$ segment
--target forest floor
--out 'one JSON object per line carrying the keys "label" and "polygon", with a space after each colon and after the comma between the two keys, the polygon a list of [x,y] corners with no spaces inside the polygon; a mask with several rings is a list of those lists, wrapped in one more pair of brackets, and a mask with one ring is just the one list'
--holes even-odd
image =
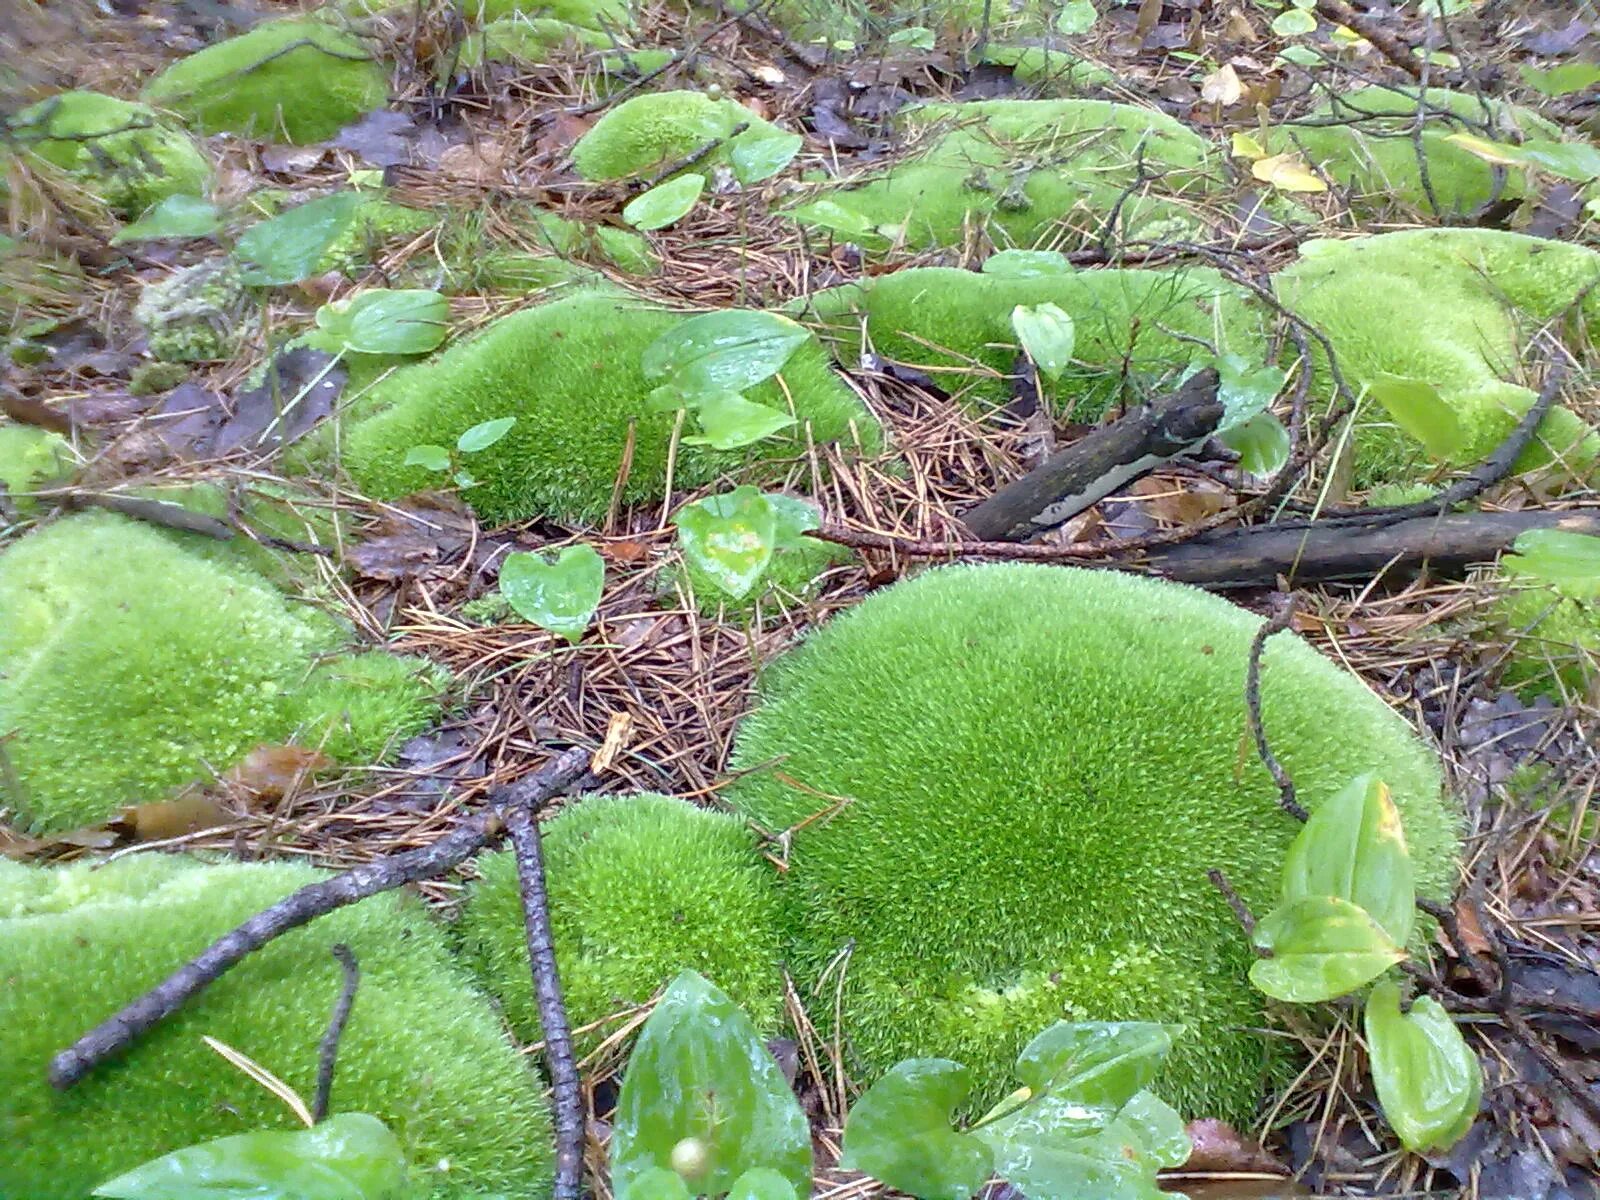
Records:
{"label": "forest floor", "polygon": [[[756,669],[814,625],[917,564],[895,548],[865,551],[828,572],[819,595],[801,604],[767,600],[748,623],[660,599],[680,495],[614,512],[599,531],[535,523],[488,529],[448,493],[379,504],[327,479],[326,501],[342,515],[344,540],[318,568],[365,636],[445,664],[471,699],[438,730],[409,741],[391,766],[309,778],[295,759],[218,786],[217,819],[192,832],[120,827],[42,841],[11,834],[8,852],[37,859],[149,843],[304,858],[337,868],[433,840],[492,785],[524,774],[558,745],[613,746],[614,788],[711,799],[723,780],[735,722],[749,708]],[[1358,674],[1438,745],[1471,822],[1457,945],[1441,936],[1441,970],[1471,993],[1473,968],[1488,962],[1575,1012],[1600,1010],[1600,853],[1593,796],[1600,781],[1595,695],[1526,700],[1497,682],[1505,647],[1473,635],[1489,596],[1478,572],[1393,570],[1346,582],[1298,585],[1294,629]],[[1600,1140],[1600,1033],[1591,1019],[1532,1013],[1538,1047],[1485,1018],[1472,1031],[1490,1078],[1488,1113],[1464,1143],[1432,1163],[1396,1152],[1354,1067],[1356,1031],[1348,1021],[1315,1037],[1309,1067],[1253,1129],[1207,1141],[1181,1182],[1191,1194],[1221,1197],[1331,1192],[1548,1197],[1585,1194],[1568,1169],[1591,1162]],[[360,169],[382,169],[399,202],[493,211],[502,200],[534,198],[570,216],[617,224],[618,193],[581,184],[564,154],[603,112],[583,51],[554,52],[547,64],[449,71],[446,6],[422,4],[376,24],[399,68],[390,114],[313,147],[217,139],[223,197],[267,186],[318,192]],[[84,462],[78,481],[104,491],[183,479],[271,479],[271,459],[195,450],[237,413],[262,343],[189,375],[184,407],[128,390],[145,352],[131,314],[141,285],[183,262],[184,248],[155,242],[132,254],[110,245],[82,214],[33,212],[22,218],[90,264],[89,289],[60,314],[42,361],[6,364],[5,390],[18,416],[33,402],[66,416]],[[972,30],[925,51],[888,41],[835,57],[792,42],[764,23],[691,15],[661,4],[640,22],[642,44],[695,49],[653,85],[713,81],[764,117],[807,135],[802,157],[843,173],[891,152],[878,118],[913,100],[1027,96],[1006,68],[966,66]],[[850,379],[888,429],[894,452],[860,463],[821,447],[791,465],[791,484],[817,501],[829,525],[921,543],[961,538],[960,512],[1037,465],[1040,448],[1085,430],[981,419],[917,374],[865,364]],[[1278,120],[1308,103],[1311,74],[1279,63],[1269,13],[1242,1],[1152,0],[1108,7],[1079,49],[1114,72],[1110,95],[1160,107],[1203,130],[1249,127],[1253,100]],[[292,6],[191,0],[146,4],[65,2],[0,18],[23,102],[68,87],[131,95],[134,82],[188,52]],[[743,193],[711,196],[681,223],[651,236],[666,267],[642,289],[673,306],[775,305],[871,270],[849,249],[761,216]],[[479,625],[460,609],[488,592],[505,553],[582,542],[600,549],[608,576],[592,635],[575,649],[530,624]],[[1567,60],[1600,37],[1600,18],[1580,4],[1528,1],[1470,6],[1447,28],[1459,71],[1488,82]],[[1196,528],[1254,494],[1240,479],[1177,467],[1156,472],[1073,520],[1047,542],[1087,546]],[[272,324],[291,324],[360,283],[380,283],[441,252],[427,230],[386,245],[358,278],[334,273],[277,293]],[[1526,210],[1544,237],[1576,238],[1583,218],[1570,189],[1554,188]],[[452,296],[453,331],[461,335],[525,304],[524,297],[489,291]],[[1591,491],[1552,497],[1508,482],[1486,496],[1488,508],[1591,507]],[[1410,45],[1437,31],[1413,10],[1368,15]],[[1375,49],[1340,66],[1345,81],[1405,78]],[[1261,273],[1295,255],[1288,239],[1241,251],[1247,270]],[[1245,87],[1227,106],[1211,101],[1217,66],[1229,63]],[[1551,1059],[1588,1083],[1588,1103],[1552,1082]],[[1273,586],[1231,589],[1229,598],[1266,613]],[[869,1184],[840,1174],[828,1197],[867,1195]],[[934,251],[900,261],[961,265],[963,251]],[[461,884],[437,881],[423,890],[449,906]],[[1330,203],[1324,232],[1357,228]],[[609,1088],[591,1075],[589,1095],[603,1111]]]}

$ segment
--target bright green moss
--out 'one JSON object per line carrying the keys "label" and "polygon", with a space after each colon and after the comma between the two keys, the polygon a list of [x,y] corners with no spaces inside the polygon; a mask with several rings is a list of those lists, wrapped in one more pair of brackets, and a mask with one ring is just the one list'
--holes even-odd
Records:
{"label": "bright green moss", "polygon": [[1588,697],[1599,694],[1595,689],[1600,680],[1600,604],[1561,595],[1556,589],[1518,580],[1511,585],[1491,608],[1491,627],[1512,649],[1500,677],[1530,698],[1542,695]]}
{"label": "bright green moss", "polygon": [[486,62],[509,62],[542,63],[549,58],[551,49],[570,44],[602,50],[612,44],[604,33],[555,19],[514,17],[494,21],[467,36],[460,45],[458,67],[472,70]]}
{"label": "bright green moss", "polygon": [[[1570,308],[1577,296],[1600,279],[1600,254],[1588,248],[1499,231],[1450,229],[1407,231],[1341,242],[1317,241],[1302,245],[1300,259],[1274,275],[1275,292],[1287,307],[1320,328],[1330,339],[1346,382],[1357,389],[1381,372],[1426,380],[1455,408],[1467,437],[1455,464],[1476,463],[1500,443],[1535,399],[1535,393],[1517,383],[1524,348],[1536,328]],[[1369,399],[1355,442],[1357,486],[1414,479],[1421,461],[1420,446],[1390,424],[1380,407]],[[1540,426],[1538,442],[1517,462],[1518,470],[1531,470],[1558,458],[1569,474],[1583,475],[1600,451],[1600,439],[1572,413],[1558,409]],[[1578,319],[1592,332],[1600,329],[1600,290],[1590,290]],[[1316,389],[1326,395],[1332,384],[1322,365]]]}
{"label": "bright green moss", "polygon": [[317,665],[296,697],[300,712],[304,715],[295,737],[296,743],[317,747],[338,762],[382,761],[405,740],[427,729],[439,717],[439,696],[451,679],[447,670],[423,658],[371,651],[341,656]]}
{"label": "bright green moss", "polygon": [[[632,428],[632,459],[622,499],[629,503],[659,498],[663,490],[675,413],[649,411],[646,399],[654,384],[644,378],[639,360],[647,346],[686,316],[648,305],[616,289],[593,289],[503,318],[472,340],[456,344],[435,360],[395,372],[369,393],[372,414],[349,425],[343,439],[344,463],[369,495],[394,498],[437,483],[432,473],[403,463],[407,450],[418,444],[451,445],[465,429],[486,420],[515,415],[517,423],[499,443],[472,458],[471,471],[483,482],[465,494],[485,521],[502,522],[541,516],[574,521],[596,520],[606,514]],[[788,394],[773,381],[750,390],[749,399],[795,412],[801,426],[747,450],[719,452],[700,446],[679,445],[674,476],[678,489],[697,487],[753,458],[794,454],[806,425],[815,441],[860,439],[869,449],[878,446],[879,430],[853,393],[834,375],[822,347],[811,342],[797,351],[781,375]]]}
{"label": "bright green moss", "polygon": [[150,1158],[194,1142],[255,1129],[298,1126],[283,1104],[203,1044],[202,1034],[216,1038],[270,1068],[309,1101],[314,1089],[318,1045],[341,985],[340,969],[329,951],[336,942],[349,944],[359,963],[362,982],[341,1043],[332,1097],[334,1110],[372,1112],[394,1129],[410,1160],[416,1196],[537,1195],[547,1188],[552,1159],[550,1126],[539,1082],[504,1037],[489,1006],[451,962],[442,935],[417,904],[390,893],[338,911],[255,952],[121,1057],[65,1094],[50,1089],[44,1073],[50,1056],[240,921],[322,874],[294,864],[204,864],[148,853],[106,865],[49,869],[0,863],[0,1026],[8,1031],[0,1043],[0,1144],[0,1194],[20,1200],[82,1200],[95,1185]]}
{"label": "bright green moss", "polygon": [[17,510],[26,513],[34,511],[37,503],[28,499],[26,494],[64,477],[72,461],[69,446],[59,435],[31,426],[0,420],[0,487]]}
{"label": "bright green moss", "polygon": [[[1275,786],[1246,744],[1243,686],[1248,644],[1261,619],[1194,588],[1116,573],[1021,565],[940,568],[871,596],[768,669],[759,707],[740,727],[732,766],[747,769],[780,757],[784,777],[764,770],[738,778],[724,795],[765,829],[788,830],[818,810],[818,795],[849,797],[836,813],[795,833],[785,891],[791,965],[808,983],[850,941],[843,1030],[868,1079],[904,1056],[935,1054],[966,1062],[994,1090],[1020,1046],[1049,1017],[1168,1019],[1190,1026],[1162,1087],[1188,1114],[1248,1119],[1258,1099],[1267,1055],[1257,1035],[1264,1003],[1246,979],[1251,951],[1204,871],[1220,867],[1258,913],[1270,907],[1295,823],[1277,808]],[[1442,896],[1454,880],[1456,814],[1442,800],[1437,760],[1362,683],[1296,639],[1277,638],[1267,648],[1263,684],[1264,721],[1274,748],[1312,806],[1362,771],[1375,770],[1393,787],[1425,893]]]}
{"label": "bright green moss", "polygon": [[[941,388],[992,404],[1009,399],[1021,350],[1010,320],[1015,305],[1056,303],[1073,318],[1076,335],[1073,368],[1047,391],[1057,411],[1078,421],[1092,421],[1116,401],[1186,367],[1207,350],[1173,331],[1245,355],[1261,353],[1260,318],[1244,308],[1239,293],[1212,271],[1099,270],[1018,278],[973,273],[953,268],[913,268],[885,274],[866,284],[835,289],[810,297],[808,314],[822,319],[843,342],[843,355],[848,362],[867,349],[887,359],[928,371]],[[860,313],[867,315],[863,343]]]}
{"label": "bright green moss", "polygon": [[179,60],[149,82],[142,96],[151,104],[174,111],[203,133],[231,132],[269,139],[281,136],[294,145],[321,141],[388,100],[388,75],[357,39],[315,19],[285,19],[266,23]]}
{"label": "bright green moss", "polygon": [[5,139],[66,172],[117,213],[131,217],[173,194],[203,194],[211,179],[211,165],[188,135],[160,121],[150,107],[91,92],[77,91],[56,95],[26,108],[4,124]]}
{"label": "bright green moss", "polygon": [[480,26],[514,17],[551,19],[603,33],[606,29],[621,30],[632,28],[635,22],[631,0],[463,0],[461,11],[465,18]]}
{"label": "bright green moss", "polygon": [[[756,142],[780,132],[776,127],[727,97],[714,99],[697,91],[680,90],[636,95],[611,108],[572,148],[572,161],[579,174],[588,180],[602,181],[649,174],[654,168],[694,153],[710,141],[725,139],[696,169],[727,160],[736,144]],[[748,127],[736,136],[732,133],[740,124]]]}
{"label": "bright green moss", "polygon": [[[571,1024],[580,1028],[646,1001],[683,969],[698,970],[742,1005],[761,1030],[777,1031],[781,1009],[780,954],[774,871],[758,857],[754,836],[739,819],[655,794],[626,797],[591,797],[569,807],[544,827],[544,843],[556,954]],[[514,857],[504,851],[479,860],[484,880],[474,887],[459,926],[463,956],[503,1005],[513,1029],[531,1041],[541,1034],[532,991]],[[579,1035],[580,1054],[593,1049],[615,1029],[608,1026]]]}
{"label": "bright green moss", "polygon": [[[910,131],[922,131],[925,140],[909,158],[861,184],[828,184],[817,189],[788,214],[803,223],[853,234],[850,223],[861,222],[883,241],[915,247],[960,245],[971,228],[985,228],[998,244],[1025,246],[1071,234],[1079,240],[1105,233],[1104,224],[1116,211],[1116,240],[1190,234],[1200,225],[1184,202],[1205,194],[1211,164],[1209,143],[1173,118],[1153,109],[1104,101],[1070,100],[998,100],[921,106],[904,119]],[[1135,189],[1141,157],[1153,182]],[[841,224],[839,209],[850,217]]]}

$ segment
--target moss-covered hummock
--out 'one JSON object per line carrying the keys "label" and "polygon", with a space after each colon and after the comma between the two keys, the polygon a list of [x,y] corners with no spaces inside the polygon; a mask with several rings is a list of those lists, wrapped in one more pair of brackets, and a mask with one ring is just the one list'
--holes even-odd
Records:
{"label": "moss-covered hummock", "polygon": [[150,107],[91,92],[73,91],[50,97],[19,112],[4,125],[5,141],[63,170],[116,213],[131,217],[173,194],[203,194],[210,184],[211,166],[194,141],[182,131],[162,122]]}
{"label": "moss-covered hummock", "polygon": [[474,69],[487,62],[512,62],[543,63],[552,49],[571,44],[592,49],[604,49],[611,46],[611,40],[602,32],[546,17],[535,18],[513,17],[490,22],[461,41],[457,63],[460,68]]}
{"label": "moss-covered hummock", "polygon": [[318,19],[287,19],[267,23],[179,60],[148,83],[142,97],[152,104],[178,113],[197,130],[206,133],[229,132],[299,144],[321,141],[388,100],[388,75],[357,39]]}
{"label": "moss-covered hummock", "polygon": [[116,1060],[64,1094],[45,1082],[49,1058],[243,919],[322,875],[290,864],[203,864],[151,853],[115,862],[50,869],[0,862],[0,1042],[0,1195],[31,1200],[80,1200],[107,1178],[186,1144],[261,1128],[297,1128],[285,1105],[205,1045],[202,1035],[218,1039],[274,1071],[309,1102],[314,1089],[318,1046],[342,983],[330,947],[345,942],[358,958],[361,984],[339,1048],[333,1110],[376,1114],[394,1130],[409,1158],[416,1196],[453,1200],[495,1193],[536,1196],[548,1187],[552,1156],[550,1127],[538,1080],[505,1038],[488,1004],[451,962],[442,935],[417,905],[392,892],[343,909],[254,953]]}
{"label": "moss-covered hummock", "polygon": [[16,787],[5,801],[34,830],[59,830],[103,820],[124,805],[153,799],[231,764],[257,744],[316,738],[357,761],[373,761],[393,739],[415,732],[431,717],[438,680],[412,663],[376,669],[362,659],[347,668],[337,665],[348,635],[333,620],[307,607],[291,607],[282,594],[253,572],[189,552],[161,531],[109,514],[82,514],[34,531],[0,556],[0,726],[11,735],[6,748]]}
{"label": "moss-covered hummock", "polygon": [[133,315],[146,334],[148,352],[158,361],[172,363],[207,362],[230,359],[260,328],[259,305],[246,286],[238,264],[228,255],[205,259],[144,285]]}
{"label": "moss-covered hummock", "polygon": [[[739,819],[658,795],[588,798],[561,812],[543,831],[556,954],[571,1024],[577,1029],[645,1002],[683,969],[698,970],[742,1005],[760,1029],[776,1032],[781,1010],[780,943],[774,872],[757,854],[755,837]],[[503,1005],[513,1029],[531,1041],[541,1036],[532,987],[514,857],[504,851],[481,859],[482,881],[473,888],[458,928],[464,958]],[[579,1035],[580,1053],[587,1053],[616,1030],[609,1025]]]}
{"label": "moss-covered hummock", "polygon": [[[369,495],[390,499],[437,484],[437,476],[403,461],[412,445],[452,445],[461,432],[485,420],[514,416],[518,422],[500,442],[472,458],[471,471],[482,483],[463,493],[483,519],[498,523],[538,516],[575,521],[599,520],[607,511],[632,430],[631,463],[621,497],[627,504],[661,496],[676,414],[649,410],[647,397],[655,384],[644,377],[640,360],[645,349],[686,315],[658,308],[617,289],[591,289],[499,320],[471,341],[459,343],[434,360],[398,371],[372,388],[365,402],[372,414],[349,425],[343,434],[343,462]],[[756,456],[793,455],[808,430],[814,441],[854,440],[876,449],[880,432],[856,396],[832,371],[825,351],[813,341],[797,350],[777,381],[750,389],[749,399],[794,413],[800,425],[746,450],[721,452],[701,446],[679,445],[674,474],[676,488],[694,488]]]}
{"label": "moss-covered hummock", "polygon": [[[906,1056],[940,1055],[968,1064],[994,1100],[1022,1043],[1054,1018],[1181,1021],[1189,1028],[1160,1088],[1189,1115],[1248,1119],[1260,1096],[1268,1055],[1254,1029],[1263,1022],[1263,1000],[1246,979],[1252,953],[1205,870],[1220,867],[1258,913],[1270,908],[1295,823],[1278,809],[1274,784],[1247,744],[1243,686],[1249,642],[1261,619],[1194,588],[1129,575],[1024,565],[940,568],[876,594],[820,630],[763,676],[760,707],[740,726],[732,766],[746,770],[779,759],[783,768],[740,776],[724,796],[766,829],[788,830],[818,811],[820,796],[848,797],[835,813],[796,831],[783,881],[791,968],[809,982],[850,942],[842,1030],[867,1079]],[[1442,896],[1455,878],[1456,814],[1442,801],[1439,763],[1375,695],[1298,639],[1281,637],[1268,644],[1262,687],[1265,727],[1305,801],[1313,806],[1362,771],[1374,771],[1393,788],[1425,894]],[[815,1011],[832,1012],[833,980]]]}
{"label": "moss-covered hummock", "polygon": [[[1274,288],[1281,302],[1329,336],[1346,382],[1359,389],[1381,372],[1428,381],[1455,410],[1467,437],[1452,464],[1476,464],[1503,440],[1537,396],[1521,383],[1523,351],[1539,326],[1568,311],[1587,288],[1581,311],[1571,316],[1594,334],[1600,327],[1600,253],[1585,247],[1489,229],[1410,230],[1347,241],[1316,241],[1302,245],[1300,259],[1274,275]],[[1412,480],[1426,467],[1421,445],[1392,425],[1378,403],[1368,398],[1355,442],[1357,486]],[[1538,440],[1518,461],[1517,470],[1531,470],[1557,459],[1569,475],[1582,476],[1600,454],[1600,438],[1570,410],[1556,409],[1541,424]],[[1318,391],[1332,392],[1325,365],[1319,370]]]}
{"label": "moss-covered hummock", "polygon": [[72,458],[67,442],[57,434],[34,427],[0,419],[0,487],[16,509],[25,513],[33,512],[37,503],[27,498],[27,493],[63,477],[69,469]]}
{"label": "moss-covered hummock", "polygon": [[[574,167],[586,179],[603,181],[647,174],[660,165],[690,156],[710,142],[721,140],[716,149],[695,167],[700,170],[710,163],[727,161],[735,146],[772,137],[781,131],[752,111],[728,98],[713,98],[697,91],[680,90],[637,95],[609,109],[571,149]],[[734,130],[743,124],[746,128],[735,136]]]}
{"label": "moss-covered hummock", "polygon": [[1497,640],[1510,648],[1501,675],[1502,680],[1530,698],[1548,694],[1560,700],[1600,696],[1600,605],[1593,598],[1579,599],[1531,579],[1512,579],[1490,610],[1490,622]]}
{"label": "moss-covered hummock", "polygon": [[544,18],[571,24],[599,32],[629,29],[635,24],[631,0],[463,0],[460,9],[465,19],[480,26],[512,18]]}
{"label": "moss-covered hummock", "polygon": [[[928,105],[912,110],[903,123],[923,140],[911,157],[860,184],[827,184],[807,194],[806,202],[788,212],[797,221],[854,236],[858,222],[880,241],[916,247],[960,245],[971,228],[985,229],[997,244],[1029,247],[1044,238],[1100,236],[1115,212],[1114,240],[1193,235],[1201,225],[1184,201],[1206,192],[1213,163],[1209,143],[1180,122],[1154,109],[1103,101],[1073,100],[1000,100]],[[1153,181],[1135,188],[1141,159]]]}
{"label": "moss-covered hummock", "polygon": [[[1259,354],[1264,346],[1260,316],[1245,306],[1241,293],[1212,270],[1100,270],[1021,277],[979,274],[952,268],[910,268],[813,295],[808,301],[803,316],[822,320],[841,342],[844,359],[852,362],[864,350],[928,372],[942,388],[981,401],[1000,404],[1010,397],[1021,351],[1010,317],[1015,306],[1054,302],[1073,318],[1075,329],[1074,367],[1045,392],[1059,413],[1077,421],[1092,421],[1129,390],[1135,394],[1208,353],[1205,346],[1172,334],[1182,334],[1236,353]],[[861,313],[866,315],[864,343]]]}

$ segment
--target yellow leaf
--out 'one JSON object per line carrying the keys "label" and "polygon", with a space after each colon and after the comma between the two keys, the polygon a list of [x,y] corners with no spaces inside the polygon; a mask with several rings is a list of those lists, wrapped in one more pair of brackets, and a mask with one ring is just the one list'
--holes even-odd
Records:
{"label": "yellow leaf", "polygon": [[1492,164],[1514,166],[1527,164],[1519,148],[1510,145],[1494,142],[1469,134],[1452,134],[1446,136],[1443,140],[1456,144],[1470,153]]}
{"label": "yellow leaf", "polygon": [[1328,186],[1293,154],[1286,153],[1256,160],[1252,165],[1252,173],[1255,178],[1281,191],[1313,193],[1325,192]]}
{"label": "yellow leaf", "polygon": [[1248,134],[1241,132],[1236,132],[1232,135],[1231,144],[1231,156],[1247,158],[1253,160],[1266,157],[1266,151],[1255,138]]}
{"label": "yellow leaf", "polygon": [[1227,107],[1236,103],[1243,97],[1243,85],[1231,64],[1224,64],[1220,69],[1210,74],[1203,80],[1200,92],[1200,99],[1205,103]]}

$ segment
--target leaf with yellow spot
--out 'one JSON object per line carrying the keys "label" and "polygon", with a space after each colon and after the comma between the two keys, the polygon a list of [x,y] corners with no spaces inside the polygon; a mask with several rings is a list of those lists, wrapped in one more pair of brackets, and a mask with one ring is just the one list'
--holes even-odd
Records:
{"label": "leaf with yellow spot", "polygon": [[1252,175],[1257,179],[1281,191],[1307,193],[1318,193],[1327,191],[1327,185],[1301,160],[1293,154],[1285,153],[1255,160],[1252,165]]}
{"label": "leaf with yellow spot", "polygon": [[1242,157],[1254,160],[1266,157],[1266,152],[1257,139],[1250,135],[1242,132],[1235,132],[1231,139],[1231,157]]}

